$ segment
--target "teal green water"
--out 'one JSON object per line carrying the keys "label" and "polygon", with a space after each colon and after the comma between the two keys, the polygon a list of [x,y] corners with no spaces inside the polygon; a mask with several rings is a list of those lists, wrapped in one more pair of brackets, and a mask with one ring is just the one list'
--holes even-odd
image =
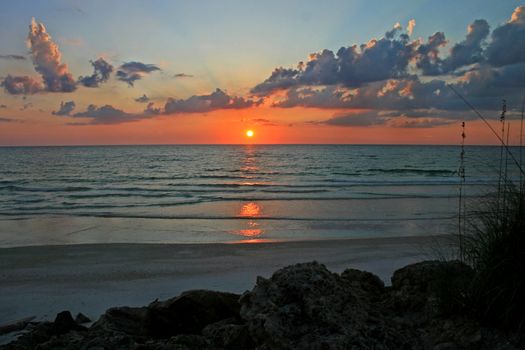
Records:
{"label": "teal green water", "polygon": [[[450,232],[453,228],[457,211],[459,147],[447,146],[365,146],[343,145],[235,145],[229,146],[122,146],[100,147],[28,147],[0,148],[0,246],[36,244],[102,242],[230,242],[262,240],[291,240],[438,234]],[[494,186],[499,165],[499,147],[470,147],[466,151],[467,196],[475,197],[488,191]],[[68,239],[61,236],[80,230]]]}

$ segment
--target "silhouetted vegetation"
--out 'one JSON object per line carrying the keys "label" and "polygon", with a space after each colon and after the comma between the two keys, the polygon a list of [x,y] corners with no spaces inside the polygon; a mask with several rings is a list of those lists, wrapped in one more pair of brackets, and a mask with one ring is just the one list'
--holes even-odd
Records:
{"label": "silhouetted vegetation", "polygon": [[[442,294],[442,304],[448,304],[450,308],[457,308],[458,312],[468,311],[484,323],[493,325],[507,329],[523,331],[525,327],[525,188],[523,180],[525,178],[522,165],[522,142],[523,108],[520,129],[520,137],[519,158],[514,155],[509,146],[510,124],[505,131],[505,115],[507,108],[504,100],[500,119],[501,134],[497,133],[475,109],[464,99],[467,104],[489,127],[501,142],[501,149],[497,189],[478,203],[475,207],[467,211],[462,201],[463,188],[460,189],[458,244],[459,256],[462,261],[472,267],[474,273],[469,282],[458,286],[455,282],[447,293]],[[462,144],[460,170],[461,186],[464,186],[463,157],[464,153]],[[517,167],[519,171],[519,180],[509,175],[510,167]]]}
{"label": "silhouetted vegetation", "polygon": [[468,296],[469,307],[482,321],[508,328],[516,328],[523,329],[525,309],[525,195],[522,188],[515,186],[511,183],[505,183],[495,197],[487,199],[482,206],[468,221],[468,227],[463,242],[461,254],[475,272]]}

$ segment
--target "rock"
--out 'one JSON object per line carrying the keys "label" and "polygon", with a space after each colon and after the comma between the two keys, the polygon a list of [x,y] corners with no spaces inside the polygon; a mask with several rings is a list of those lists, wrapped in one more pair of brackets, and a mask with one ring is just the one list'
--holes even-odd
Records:
{"label": "rock", "polygon": [[453,299],[461,295],[461,289],[465,289],[473,275],[473,270],[468,266],[461,262],[457,261],[426,261],[406,266],[394,272],[392,277],[393,301],[397,308],[407,311],[417,311],[425,309],[428,312],[434,313],[440,311],[451,311],[458,306],[459,300]]}
{"label": "rock", "polygon": [[235,319],[227,319],[208,325],[203,329],[202,334],[210,343],[219,348],[230,349],[249,349],[253,347],[248,328],[248,326],[244,324],[237,324]]}
{"label": "rock", "polygon": [[90,330],[105,333],[121,333],[139,336],[146,335],[145,323],[147,307],[136,308],[132,307],[116,307],[108,309],[91,327]]}
{"label": "rock", "polygon": [[47,341],[53,336],[54,332],[54,324],[51,322],[42,322],[37,324],[28,332],[24,334],[19,337],[14,341],[6,345],[0,347],[1,349],[10,350],[31,350],[35,349],[38,345]]}
{"label": "rock", "polygon": [[[259,348],[296,349],[304,349],[389,348],[398,348],[402,346],[400,335],[383,323],[380,313],[374,316],[373,307],[369,299],[361,296],[367,288],[378,292],[382,290],[382,284],[373,275],[354,270],[348,270],[344,278],[327,270],[325,266],[315,262],[290,266],[277,271],[269,280],[259,277],[253,290],[244,294],[241,298],[241,317],[246,320],[251,337]],[[382,348],[379,344],[385,344]]]}
{"label": "rock", "polygon": [[235,317],[239,317],[240,306],[238,300],[240,296],[235,294],[203,290],[195,290],[182,293],[179,297],[160,302],[154,302],[148,306],[146,314],[146,326],[150,335],[165,338],[180,334],[199,334],[206,325],[228,318]]}
{"label": "rock", "polygon": [[78,313],[75,318],[75,322],[80,325],[83,324],[91,322],[91,319],[84,315],[85,314],[79,313]]}
{"label": "rock", "polygon": [[69,311],[63,311],[58,313],[53,324],[53,330],[55,334],[63,334],[73,330],[86,330],[86,328],[81,326],[76,323]]}
{"label": "rock", "polygon": [[166,343],[167,349],[172,350],[201,350],[208,349],[212,348],[206,338],[200,335],[190,335],[182,334],[170,338]]}
{"label": "rock", "polygon": [[371,298],[376,300],[380,297],[385,293],[385,289],[384,282],[377,276],[369,272],[357,270],[358,269],[346,269],[341,275],[342,283],[346,283],[355,293],[359,293],[361,298]]}
{"label": "rock", "polygon": [[69,311],[59,313],[54,322],[30,323],[27,330],[16,340],[0,348],[4,350],[79,350],[119,349],[152,350],[248,349],[266,350],[275,349],[403,349],[407,350],[426,349],[442,350],[455,349],[506,350],[525,348],[519,334],[510,336],[493,328],[484,328],[470,314],[458,312],[452,313],[435,312],[440,300],[451,300],[450,304],[456,306],[455,300],[472,278],[472,270],[460,262],[429,261],[407,266],[395,272],[392,278],[392,287],[386,287],[378,277],[370,273],[348,268],[341,275],[328,271],[325,266],[315,262],[294,265],[278,270],[268,279],[259,277],[253,289],[240,297],[234,294],[200,290],[186,292],[177,297],[164,301],[156,301],[143,308],[119,307],[109,309],[88,329],[78,325],[84,319],[80,313],[74,321]]}

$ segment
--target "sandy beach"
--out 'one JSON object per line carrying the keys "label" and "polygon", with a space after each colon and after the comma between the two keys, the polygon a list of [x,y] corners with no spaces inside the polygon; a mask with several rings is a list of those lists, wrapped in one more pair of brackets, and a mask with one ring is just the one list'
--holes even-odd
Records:
{"label": "sandy beach", "polygon": [[434,248],[445,243],[446,237],[426,237],[382,238],[246,244],[95,244],[4,248],[0,250],[0,296],[0,324],[35,315],[38,320],[53,319],[56,313],[66,309],[73,313],[82,312],[94,320],[109,307],[126,305],[131,306],[145,305],[156,299],[165,299],[190,289],[209,289],[241,293],[253,287],[257,276],[269,277],[278,268],[295,263],[316,260],[324,264],[333,272],[340,272],[349,267],[366,270],[378,274],[387,284],[393,271],[407,264],[422,260],[435,258]]}

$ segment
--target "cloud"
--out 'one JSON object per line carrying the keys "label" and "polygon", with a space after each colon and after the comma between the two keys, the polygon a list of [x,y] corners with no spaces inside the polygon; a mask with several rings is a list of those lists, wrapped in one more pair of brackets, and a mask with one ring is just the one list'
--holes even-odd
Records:
{"label": "cloud", "polygon": [[457,122],[454,120],[439,118],[409,118],[402,116],[394,118],[391,118],[386,121],[386,126],[398,128],[431,128],[435,127],[448,125]]}
{"label": "cloud", "polygon": [[1,104],[0,107],[0,109],[6,109],[7,107],[7,105],[3,104]]}
{"label": "cloud", "polygon": [[[198,95],[192,96],[187,99],[181,99],[177,100],[172,98],[168,99],[164,106],[157,108],[153,102],[149,102],[144,110],[138,113],[129,113],[110,105],[98,106],[94,104],[90,104],[85,111],[79,112],[72,114],[76,106],[74,101],[65,102],[61,102],[59,110],[51,112],[56,116],[68,116],[78,118],[89,118],[90,120],[86,122],[75,122],[71,124],[78,125],[115,124],[137,121],[142,119],[146,119],[160,115],[165,115],[189,113],[203,113],[223,109],[241,109],[259,105],[263,100],[244,99],[246,98],[235,96],[231,96],[220,89],[216,89],[216,91],[207,95]],[[145,95],[134,100],[143,100],[148,97]]]}
{"label": "cloud", "polygon": [[143,94],[143,95],[139,97],[134,99],[134,101],[141,103],[146,103],[150,101],[150,98],[145,94]]}
{"label": "cloud", "polygon": [[415,19],[410,19],[407,26],[407,34],[410,36],[412,36],[414,28],[415,28],[416,24],[416,23]]}
{"label": "cloud", "polygon": [[510,21],[494,29],[491,36],[492,41],[487,48],[486,53],[488,61],[491,65],[498,67],[518,63],[525,62],[525,6],[518,6],[512,14]]}
{"label": "cloud", "polygon": [[145,115],[158,115],[162,113],[162,109],[159,107],[155,107],[154,103],[153,102],[149,102],[144,112]]}
{"label": "cloud", "polygon": [[61,54],[57,44],[53,42],[51,36],[47,33],[46,29],[42,23],[37,23],[33,17],[30,27],[28,38],[28,45],[30,49],[35,70],[41,74],[46,90],[52,92],[73,92],[76,88],[76,83],[66,64],[61,63]]}
{"label": "cloud", "polygon": [[160,71],[160,68],[155,65],[151,64],[145,64],[140,62],[136,62],[127,62],[120,66],[116,74],[118,79],[125,82],[129,84],[129,86],[134,86],[134,82],[141,79],[145,76],[155,71]]}
{"label": "cloud", "polygon": [[27,76],[14,76],[8,75],[2,82],[0,85],[4,87],[5,91],[9,93],[14,95],[23,94],[34,94],[40,92],[44,90],[44,86],[38,81],[31,77]]}
{"label": "cloud", "polygon": [[178,73],[173,76],[175,78],[191,78],[195,76],[189,74],[183,73]]}
{"label": "cloud", "polygon": [[53,115],[62,116],[70,116],[74,109],[75,109],[76,105],[74,101],[69,101],[67,102],[61,102],[58,110],[52,112]]}
{"label": "cloud", "polygon": [[356,114],[357,113],[341,114],[337,114],[322,123],[333,126],[360,127],[378,125],[384,124],[386,118],[381,116],[376,112],[370,112],[366,113],[362,113]]}
{"label": "cloud", "polygon": [[488,43],[491,28],[485,19],[477,19],[468,26],[465,39],[452,45],[448,53],[442,56],[440,52],[448,43],[444,32],[436,32],[425,41],[408,39],[415,27],[415,20],[409,20],[406,35],[399,22],[380,39],[373,39],[365,44],[342,47],[335,53],[327,49],[309,55],[309,60],[305,63],[300,61],[295,68],[276,67],[267,79],[252,88],[251,93],[261,96],[268,96],[279,90],[288,90],[302,87],[335,86],[358,88],[381,81],[409,79],[412,75],[420,73],[427,76],[454,75],[461,78],[469,71],[483,69],[483,65],[495,68],[525,62],[525,6],[519,6],[514,12],[508,22],[495,28]]}
{"label": "cloud", "polygon": [[13,122],[16,120],[11,118],[0,117],[0,123],[4,123]]}
{"label": "cloud", "polygon": [[521,104],[525,78],[525,6],[520,6],[514,12],[509,21],[496,27],[492,32],[487,20],[477,19],[469,25],[464,39],[450,45],[448,52],[442,52],[448,43],[444,32],[437,32],[426,39],[409,40],[409,34],[413,33],[415,21],[409,21],[406,35],[398,23],[379,40],[373,39],[366,44],[343,47],[335,53],[327,49],[311,55],[307,63],[299,62],[295,68],[275,68],[270,77],[250,90],[254,94],[266,97],[273,107],[282,108],[302,107],[340,110],[331,119],[317,123],[332,125],[359,126],[380,125],[405,128],[430,127],[445,125],[459,119],[469,119],[474,117],[465,104],[450,87],[464,96],[479,110],[489,118],[498,116],[502,99],[506,99],[509,107],[509,116],[515,116]]}
{"label": "cloud", "polygon": [[84,77],[79,77],[79,83],[86,87],[99,87],[100,84],[106,82],[109,78],[114,69],[114,67],[109,63],[102,58],[99,58],[95,61],[90,61],[93,67],[94,71],[92,75]]}
{"label": "cloud", "polygon": [[[278,98],[274,97],[273,107],[290,108],[297,107],[352,110],[358,109],[381,111],[390,110],[400,114],[413,115],[417,110],[420,118],[422,110],[432,110],[432,114],[424,117],[436,116],[437,112],[441,118],[468,118],[468,108],[460,98],[447,86],[447,82],[439,79],[427,80],[420,80],[417,76],[403,79],[395,79],[368,84],[362,87],[353,89],[340,86],[328,86],[319,88],[307,87],[300,87],[292,88]],[[490,116],[497,117],[498,112],[501,108],[501,100],[506,98],[508,106],[521,106],[523,86],[525,79],[525,63],[496,68],[486,66],[468,72],[457,81],[449,84],[457,91],[490,118]]]}
{"label": "cloud", "polygon": [[427,44],[421,45],[418,50],[418,58],[417,66],[422,69],[423,74],[436,76],[449,73],[459,68],[484,61],[483,44],[490,32],[489,24],[484,19],[478,19],[469,25],[465,40],[455,44],[451,49],[449,55],[444,59],[439,58],[439,48],[443,46],[447,43],[444,33],[439,32],[430,37]]}
{"label": "cloud", "polygon": [[216,89],[213,93],[206,95],[196,95],[192,96],[187,99],[176,99],[170,98],[166,103],[164,109],[164,114],[187,113],[203,113],[221,109],[241,109],[250,107],[258,104],[262,101],[255,101],[251,99],[246,99],[242,97],[234,96],[229,95],[220,89]]}
{"label": "cloud", "polygon": [[276,90],[302,85],[332,85],[339,84],[351,87],[357,87],[367,83],[408,76],[407,70],[410,60],[414,57],[418,41],[410,41],[407,34],[398,34],[401,30],[401,26],[397,23],[392,30],[387,32],[383,38],[377,40],[373,39],[367,43],[359,46],[355,45],[347,47],[342,47],[335,53],[330,50],[325,49],[320,52],[310,54],[307,63],[299,62],[296,69],[276,68],[269,78],[254,87],[251,92],[258,95],[267,95]]}
{"label": "cloud", "polygon": [[[85,111],[74,114],[73,117],[86,118],[91,118],[91,121],[87,123],[81,123],[80,124],[84,125],[103,124],[116,124],[135,121],[144,118],[144,116],[139,114],[139,115],[127,113],[110,105],[106,105],[99,107],[91,103]],[[75,123],[78,125],[79,123]]]}
{"label": "cloud", "polygon": [[416,64],[417,68],[421,69],[424,75],[439,75],[441,72],[439,68],[441,61],[439,57],[439,52],[440,48],[446,45],[447,41],[443,32],[437,32],[429,37],[426,43],[422,44],[417,48],[417,52],[416,57],[417,61]]}
{"label": "cloud", "polygon": [[11,60],[26,60],[26,57],[22,55],[10,54],[6,55],[0,55],[0,59]]}
{"label": "cloud", "polygon": [[[367,111],[369,112],[354,113],[338,113],[327,120],[314,123],[319,123],[333,126],[350,127],[386,126],[388,127],[403,128],[428,128],[446,125],[456,122],[450,119],[432,116],[425,116],[430,114],[432,114],[425,111],[422,111],[413,115],[401,114],[396,111]],[[420,116],[422,113],[424,116]]]}
{"label": "cloud", "polygon": [[255,119],[251,119],[250,122],[258,125],[267,126],[275,126],[279,125],[275,123],[268,119],[262,118],[253,118]]}
{"label": "cloud", "polygon": [[[290,89],[280,98],[274,101],[273,106],[284,108],[302,107],[332,109],[364,109],[410,111],[416,109],[434,108],[442,110],[455,111],[467,109],[463,101],[457,97],[444,80],[436,79],[424,81],[415,76],[403,79],[394,79],[381,82],[371,83],[359,88],[353,89],[340,86],[328,86],[320,88],[306,87],[299,87]],[[499,110],[501,106],[501,99],[506,97],[509,105],[519,105],[525,76],[525,64],[519,64],[495,69],[487,67],[469,72],[460,80],[451,85],[476,106],[486,110]]]}

